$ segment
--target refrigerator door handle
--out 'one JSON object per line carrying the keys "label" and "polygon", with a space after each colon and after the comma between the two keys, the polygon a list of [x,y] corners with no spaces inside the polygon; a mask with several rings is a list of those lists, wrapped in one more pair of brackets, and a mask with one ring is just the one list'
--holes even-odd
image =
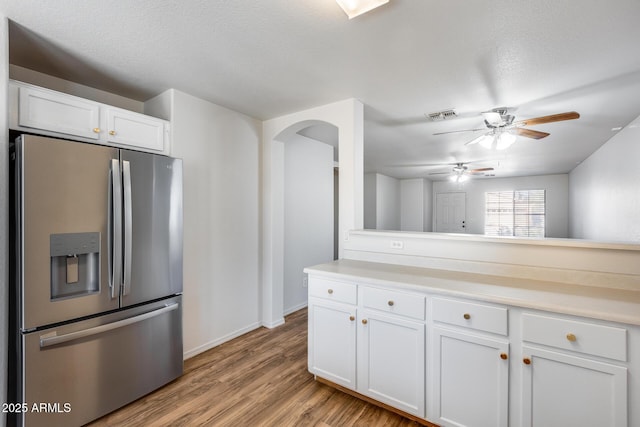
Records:
{"label": "refrigerator door handle", "polygon": [[40,336],[40,348],[44,348],[84,338],[120,328],[149,319],[171,311],[175,310],[179,307],[179,303],[173,303],[152,311],[129,318],[99,326],[62,335],[58,336],[54,332]]}
{"label": "refrigerator door handle", "polygon": [[109,283],[111,298],[117,298],[122,280],[122,180],[120,168],[120,164],[118,159],[111,159],[111,175],[109,204],[108,211],[108,254],[109,276]]}
{"label": "refrigerator door handle", "polygon": [[122,162],[123,173],[124,209],[124,278],[122,296],[126,295],[130,293],[131,287],[132,235],[132,210],[131,179],[130,162],[126,160]]}

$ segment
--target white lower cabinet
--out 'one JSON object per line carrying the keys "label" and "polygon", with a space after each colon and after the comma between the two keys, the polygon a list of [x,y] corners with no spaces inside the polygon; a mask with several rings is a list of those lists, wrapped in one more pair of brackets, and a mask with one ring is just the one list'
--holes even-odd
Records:
{"label": "white lower cabinet", "polygon": [[361,310],[359,315],[358,334],[358,361],[357,366],[358,392],[406,412],[424,418],[425,411],[425,324],[368,310]]}
{"label": "white lower cabinet", "polygon": [[430,380],[432,405],[428,419],[434,422],[446,426],[493,427],[506,427],[508,423],[509,385],[509,343],[503,339],[496,339],[435,326],[432,330],[431,353],[433,368]]}
{"label": "white lower cabinet", "polygon": [[347,388],[356,389],[356,308],[351,305],[309,297],[308,322],[308,367],[310,372]]}
{"label": "white lower cabinet", "polygon": [[522,412],[522,427],[550,427],[595,426],[624,427],[628,425],[628,374],[626,364],[628,351],[627,344],[627,332],[625,328],[589,322],[579,319],[554,316],[544,314],[522,313],[523,360],[520,364],[523,373]]}
{"label": "white lower cabinet", "polygon": [[523,346],[524,357],[522,407],[522,427],[571,427],[594,426],[627,427],[627,369],[616,365],[558,352],[527,346]]}
{"label": "white lower cabinet", "polygon": [[638,408],[633,404],[640,395],[640,328],[633,326],[496,304],[482,301],[408,292],[394,288],[351,283],[352,276],[342,281],[309,276],[309,371],[318,376],[413,416],[443,426],[468,427],[533,427],[638,426]]}

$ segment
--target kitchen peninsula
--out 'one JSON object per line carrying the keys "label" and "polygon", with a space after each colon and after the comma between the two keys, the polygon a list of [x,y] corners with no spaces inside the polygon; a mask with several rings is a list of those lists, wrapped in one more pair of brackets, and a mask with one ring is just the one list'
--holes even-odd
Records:
{"label": "kitchen peninsula", "polygon": [[[594,263],[591,271],[578,271],[569,253],[580,252],[576,263],[588,262],[590,250],[621,257],[638,255],[634,245],[612,245],[563,241],[506,241],[436,234],[427,236],[412,233],[377,233],[353,231],[345,247],[346,259],[304,269],[309,275],[309,370],[319,379],[396,409],[416,420],[445,425],[530,426],[541,422],[545,425],[639,425],[640,410],[632,405],[640,397],[640,294],[635,274],[618,274]],[[519,251],[536,252],[536,245],[550,252],[563,251],[566,269],[547,268],[546,277],[535,277],[536,266],[521,261]],[[503,265],[476,260],[490,252],[500,253],[507,245],[512,258],[502,257]],[[459,259],[446,258],[447,250],[461,250]],[[471,272],[473,266],[482,273]]]}

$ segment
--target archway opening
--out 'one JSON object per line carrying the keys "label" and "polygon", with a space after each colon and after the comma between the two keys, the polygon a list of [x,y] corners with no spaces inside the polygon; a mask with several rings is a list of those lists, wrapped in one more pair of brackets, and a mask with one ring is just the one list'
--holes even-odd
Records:
{"label": "archway opening", "polygon": [[281,142],[284,156],[283,171],[283,314],[287,315],[307,305],[307,282],[303,271],[304,267],[330,261],[337,258],[337,234],[338,222],[336,202],[339,198],[335,181],[338,162],[338,127],[326,122],[315,121],[312,123],[304,122],[305,127],[294,132],[290,131],[301,127],[298,123],[276,137],[277,141]]}

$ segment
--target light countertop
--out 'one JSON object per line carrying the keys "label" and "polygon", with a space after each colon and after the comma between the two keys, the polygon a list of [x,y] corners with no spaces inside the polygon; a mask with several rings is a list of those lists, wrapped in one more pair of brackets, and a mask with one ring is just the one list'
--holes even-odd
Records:
{"label": "light countertop", "polygon": [[634,291],[592,286],[584,286],[562,283],[433,269],[343,259],[336,261],[305,268],[304,272],[330,279],[345,280],[356,283],[361,280],[370,285],[391,286],[395,288],[434,294],[453,296],[521,307],[636,325],[640,325],[640,291]]}

